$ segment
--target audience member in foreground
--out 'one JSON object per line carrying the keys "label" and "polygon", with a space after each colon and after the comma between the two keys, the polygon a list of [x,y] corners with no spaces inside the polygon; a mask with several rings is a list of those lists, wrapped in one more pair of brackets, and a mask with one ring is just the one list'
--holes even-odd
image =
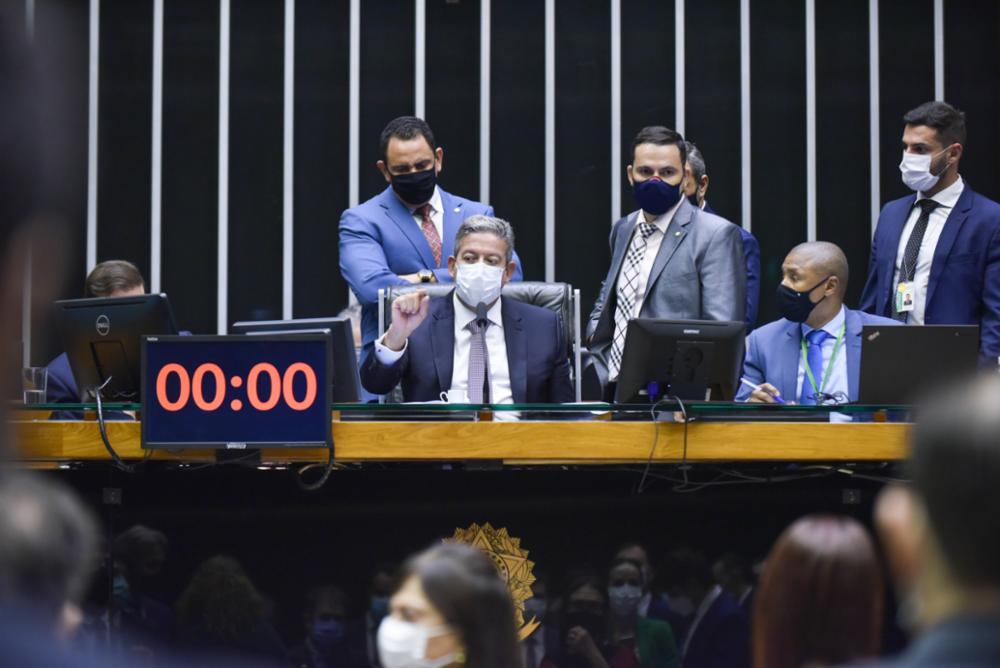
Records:
{"label": "audience member in foreground", "polygon": [[397,588],[390,600],[390,613],[382,622],[378,632],[378,651],[382,668],[441,668],[460,665],[469,668],[515,668],[520,665],[520,654],[514,622],[514,608],[506,585],[489,557],[480,550],[466,545],[449,543],[433,547],[413,557],[404,564]]}
{"label": "audience member in foreground", "polygon": [[862,525],[852,518],[828,516],[807,516],[796,521],[778,538],[767,559],[755,604],[752,624],[754,668],[818,668],[876,656],[879,648],[884,590],[880,565],[873,542]]}
{"label": "audience member in foreground", "polygon": [[911,449],[908,472],[912,485],[886,487],[876,504],[875,517],[907,623],[919,636],[899,659],[883,664],[899,668],[942,666],[983,667],[1000,665],[1000,484],[1000,378],[992,375],[953,386],[926,402],[910,435]]}

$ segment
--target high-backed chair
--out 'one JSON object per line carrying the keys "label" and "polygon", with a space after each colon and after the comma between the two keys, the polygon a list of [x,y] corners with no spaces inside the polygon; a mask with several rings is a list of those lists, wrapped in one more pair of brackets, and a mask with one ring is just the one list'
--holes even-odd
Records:
{"label": "high-backed chair", "polygon": [[[581,343],[579,290],[575,290],[568,283],[554,283],[523,281],[507,283],[502,290],[502,297],[553,310],[558,314],[562,333],[565,338],[570,358],[575,390],[576,400],[580,402],[581,392]],[[431,298],[447,297],[454,289],[454,285],[434,283],[393,286],[379,290],[379,336],[383,334],[391,323],[392,303],[396,297],[418,290],[425,290]]]}

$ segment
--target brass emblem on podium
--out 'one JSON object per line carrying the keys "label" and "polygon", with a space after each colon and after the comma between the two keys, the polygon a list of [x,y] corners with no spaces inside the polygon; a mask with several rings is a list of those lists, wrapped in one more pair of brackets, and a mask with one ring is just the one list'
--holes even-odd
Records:
{"label": "brass emblem on podium", "polygon": [[520,640],[526,638],[542,623],[534,617],[530,620],[524,620],[524,601],[532,597],[531,585],[536,580],[532,572],[534,563],[528,559],[528,551],[521,548],[520,539],[509,535],[506,528],[495,529],[488,523],[481,525],[473,524],[466,529],[457,528],[451,540],[471,545],[480,549],[489,555],[506,583],[512,598],[515,610],[515,622]]}

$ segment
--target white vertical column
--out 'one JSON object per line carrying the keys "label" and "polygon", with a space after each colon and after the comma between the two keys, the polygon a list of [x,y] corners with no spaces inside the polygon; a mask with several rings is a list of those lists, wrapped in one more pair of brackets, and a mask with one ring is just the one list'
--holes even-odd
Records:
{"label": "white vertical column", "polygon": [[675,130],[684,136],[686,123],[685,114],[686,105],[685,64],[685,0],[675,0],[675,27],[674,34],[675,56]]}
{"label": "white vertical column", "polygon": [[479,115],[480,119],[479,136],[479,201],[489,205],[490,197],[490,170],[491,154],[490,150],[491,108],[491,0],[481,0],[480,7],[480,102]]}
{"label": "white vertical column", "polygon": [[555,38],[555,0],[545,0],[545,280],[552,283],[555,279],[555,217],[556,213],[555,190],[555,155],[556,151],[555,136]]}
{"label": "white vertical column", "polygon": [[360,107],[360,24],[361,0],[351,0],[350,4],[349,31],[349,160],[348,172],[349,176],[349,207],[356,207],[359,203],[359,159]]}
{"label": "white vertical column", "polygon": [[283,150],[283,210],[282,317],[287,320],[293,318],[294,218],[294,89],[295,67],[295,0],[285,0],[284,63]]}
{"label": "white vertical column", "polygon": [[420,118],[425,118],[426,59],[426,0],[415,0],[415,55],[414,59],[415,75],[415,108],[414,115]]}
{"label": "white vertical column", "polygon": [[621,0],[610,0],[610,21],[611,69],[610,74],[611,88],[610,92],[611,102],[611,177],[611,212],[610,219],[612,223],[621,217],[622,168],[621,139],[622,132],[621,125]]}
{"label": "white vertical column", "polygon": [[816,66],[815,17],[815,0],[805,0],[806,68],[806,139],[807,241],[815,241],[817,236],[817,212],[816,117]]}
{"label": "white vertical column", "polygon": [[97,171],[98,161],[98,102],[99,80],[99,42],[100,0],[90,0],[89,11],[89,80],[88,103],[88,171],[87,204],[86,257],[86,268],[88,272],[97,264],[97,213],[98,175]]}
{"label": "white vertical column", "polygon": [[934,55],[935,77],[935,99],[944,101],[945,97],[944,52],[944,0],[934,0]]}
{"label": "white vertical column", "polygon": [[869,86],[870,108],[869,126],[870,168],[871,223],[870,228],[873,237],[880,212],[880,144],[879,47],[879,7],[878,0],[869,0]]}
{"label": "white vertical column", "polygon": [[230,0],[220,0],[219,110],[218,183],[218,212],[217,311],[217,334],[226,334],[228,326],[228,195],[229,125],[230,23]]}
{"label": "white vertical column", "polygon": [[751,220],[751,162],[750,158],[751,144],[750,72],[750,0],[741,0],[740,9],[741,87],[741,141],[742,227],[748,231],[752,231]]}
{"label": "white vertical column", "polygon": [[151,187],[151,203],[150,290],[154,293],[161,292],[162,231],[162,138],[163,76],[163,54],[164,0],[153,0],[153,57],[152,90]]}

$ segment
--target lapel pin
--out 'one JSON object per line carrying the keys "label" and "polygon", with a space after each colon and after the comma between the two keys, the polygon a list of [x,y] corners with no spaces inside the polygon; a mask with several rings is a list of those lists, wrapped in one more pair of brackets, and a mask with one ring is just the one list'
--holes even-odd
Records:
{"label": "lapel pin", "polygon": [[680,231],[676,231],[675,234],[675,236],[680,237],[682,233]]}
{"label": "lapel pin", "polygon": [[460,211],[460,207],[455,207],[453,211],[455,213],[459,213]]}

